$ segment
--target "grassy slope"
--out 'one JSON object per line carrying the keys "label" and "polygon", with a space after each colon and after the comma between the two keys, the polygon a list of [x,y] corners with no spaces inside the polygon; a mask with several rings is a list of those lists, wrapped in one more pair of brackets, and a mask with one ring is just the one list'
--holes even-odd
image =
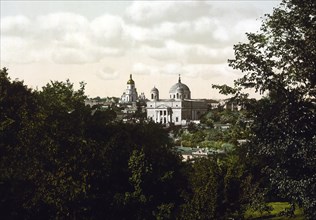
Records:
{"label": "grassy slope", "polygon": [[295,216],[292,218],[290,218],[286,216],[279,216],[279,213],[283,211],[284,211],[285,208],[289,208],[290,207],[289,203],[285,202],[270,202],[272,203],[268,203],[268,205],[272,206],[273,210],[269,213],[267,212],[261,213],[249,210],[246,212],[245,217],[247,219],[257,220],[261,219],[272,220],[284,220],[288,219],[293,220],[304,220],[304,217],[301,209],[296,208],[295,213],[294,212]]}

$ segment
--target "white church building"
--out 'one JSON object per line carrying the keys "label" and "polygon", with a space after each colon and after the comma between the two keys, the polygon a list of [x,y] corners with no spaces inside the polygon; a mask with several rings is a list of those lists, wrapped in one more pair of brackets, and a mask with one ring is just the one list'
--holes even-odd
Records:
{"label": "white church building", "polygon": [[132,78],[132,74],[130,74],[130,78],[127,82],[127,87],[125,91],[122,95],[120,101],[122,103],[129,103],[136,102],[138,98],[137,90],[136,89],[134,80]]}
{"label": "white church building", "polygon": [[199,120],[202,115],[207,111],[207,104],[205,100],[197,99],[191,99],[191,92],[188,86],[182,83],[179,75],[178,82],[171,87],[169,91],[169,99],[159,99],[159,90],[155,87],[151,90],[150,95],[150,101],[147,102],[147,118],[157,123],[167,124],[184,125],[191,121]]}

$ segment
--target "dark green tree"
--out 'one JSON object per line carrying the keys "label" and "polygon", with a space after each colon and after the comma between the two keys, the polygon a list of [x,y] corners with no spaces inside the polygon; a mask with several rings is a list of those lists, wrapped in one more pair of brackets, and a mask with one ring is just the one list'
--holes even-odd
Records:
{"label": "dark green tree", "polygon": [[224,86],[213,86],[220,89],[224,93],[233,93],[238,101],[245,101],[246,95],[242,93],[242,89],[251,88],[265,95],[260,101],[248,103],[248,108],[255,120],[253,125],[250,152],[254,159],[265,161],[263,169],[270,179],[273,189],[277,191],[281,197],[303,206],[306,217],[310,219],[316,219],[316,159],[316,114],[315,109],[316,89],[316,3],[312,0],[301,1],[296,0],[283,0],[281,4],[272,14],[267,16],[263,23],[260,31],[256,33],[247,33],[248,43],[240,43],[234,46],[235,54],[235,59],[229,61],[231,67],[241,70],[245,76],[235,81],[235,88]]}
{"label": "dark green tree", "polygon": [[0,72],[0,160],[0,207],[2,218],[21,218],[28,215],[24,208],[26,205],[35,188],[30,179],[35,176],[35,172],[39,167],[37,163],[29,156],[38,153],[26,146],[31,145],[37,142],[40,135],[37,131],[40,126],[38,122],[42,119],[36,96],[19,80],[12,81],[8,76],[7,68],[3,68]]}
{"label": "dark green tree", "polygon": [[186,203],[183,205],[181,214],[180,219],[216,219],[219,215],[220,210],[221,206],[220,204],[223,199],[223,195],[221,192],[220,187],[222,178],[220,170],[218,165],[215,160],[203,158],[194,162],[191,168],[186,171],[188,175],[190,190],[192,192],[189,192]]}
{"label": "dark green tree", "polygon": [[33,91],[29,89],[20,81],[11,81],[8,76],[6,68],[0,71],[0,109],[0,138],[0,205],[1,217],[8,219],[128,219],[132,218],[147,219],[174,219],[182,201],[181,194],[184,178],[180,171],[181,165],[180,157],[171,150],[171,141],[166,130],[160,125],[152,123],[126,124],[114,121],[115,114],[111,111],[94,111],[84,105],[84,88],[82,83],[79,90],[75,90],[71,82],[52,82],[48,84],[40,91]]}
{"label": "dark green tree", "polygon": [[246,200],[245,194],[242,189],[243,185],[243,178],[247,175],[244,171],[244,166],[237,155],[227,157],[222,158],[214,156],[207,158],[200,158],[194,161],[194,163],[188,165],[186,172],[188,180],[188,185],[189,189],[185,195],[186,202],[182,207],[182,212],[178,219],[225,219],[234,218],[238,219],[242,218],[245,210],[244,207]]}

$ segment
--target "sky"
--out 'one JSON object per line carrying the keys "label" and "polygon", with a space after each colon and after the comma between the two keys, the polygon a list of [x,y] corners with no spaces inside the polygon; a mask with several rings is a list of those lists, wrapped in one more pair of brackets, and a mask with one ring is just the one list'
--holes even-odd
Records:
{"label": "sky", "polygon": [[190,88],[192,98],[203,98],[212,99],[225,98],[216,91],[211,88],[211,84],[225,84],[232,85],[234,80],[242,76],[241,72],[228,66],[227,60],[234,58],[233,46],[240,42],[247,42],[245,32],[258,32],[265,14],[270,13],[281,3],[277,0],[271,1],[260,0],[228,1],[77,1],[1,1],[1,49],[0,60],[1,68],[5,67],[9,68],[9,76],[13,79],[23,80],[25,84],[34,89],[40,89],[52,80],[64,81],[68,79],[78,87],[81,81],[86,82],[86,93],[90,98],[98,96],[103,97],[111,96],[120,97],[126,88],[126,83],[132,73],[138,93],[144,92],[147,97],[154,86],[159,89],[161,98],[167,98],[170,87],[177,82],[180,73],[182,81]]}

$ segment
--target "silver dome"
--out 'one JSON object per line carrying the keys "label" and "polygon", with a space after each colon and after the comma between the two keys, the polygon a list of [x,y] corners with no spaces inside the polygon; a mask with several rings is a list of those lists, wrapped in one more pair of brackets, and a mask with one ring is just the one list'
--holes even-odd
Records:
{"label": "silver dome", "polygon": [[169,93],[176,93],[178,88],[181,89],[183,89],[183,92],[186,93],[190,93],[190,90],[188,86],[182,83],[181,82],[180,76],[179,79],[178,83],[175,84],[170,88]]}
{"label": "silver dome", "polygon": [[155,87],[151,89],[151,92],[158,92],[158,89]]}

